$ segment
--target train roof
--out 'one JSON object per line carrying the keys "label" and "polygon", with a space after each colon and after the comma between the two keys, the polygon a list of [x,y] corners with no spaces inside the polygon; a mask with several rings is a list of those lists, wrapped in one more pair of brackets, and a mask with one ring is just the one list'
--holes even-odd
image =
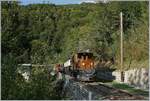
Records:
{"label": "train roof", "polygon": [[91,52],[79,52],[76,54],[85,54],[83,53],[88,54],[94,54]]}
{"label": "train roof", "polygon": [[86,50],[81,50],[77,52],[77,54],[80,53],[87,53],[94,54],[88,49]]}

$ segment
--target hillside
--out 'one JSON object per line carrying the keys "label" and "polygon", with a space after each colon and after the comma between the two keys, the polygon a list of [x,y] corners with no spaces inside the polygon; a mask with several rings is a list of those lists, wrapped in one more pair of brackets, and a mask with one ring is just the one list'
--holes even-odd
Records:
{"label": "hillside", "polygon": [[116,64],[119,64],[120,54],[120,26],[119,17],[120,12],[123,12],[124,34],[124,58],[125,62],[136,61],[134,62],[144,61],[148,60],[148,2],[110,2],[106,4],[101,3],[97,4],[91,4],[85,3],[78,5],[66,5],[42,4],[36,4],[24,6],[19,5],[17,2],[10,3],[2,2],[2,57],[7,55],[10,53],[15,56],[19,63],[33,63],[37,64],[56,63],[60,62],[61,63],[67,60],[71,55],[79,50],[83,50],[90,49],[95,55],[99,59],[103,58],[107,59],[111,58],[115,58]]}
{"label": "hillside", "polygon": [[83,51],[88,49],[94,53],[95,59],[97,64],[101,60],[107,61],[113,58],[114,62],[113,68],[114,67],[119,70],[120,68],[120,12],[124,13],[123,14],[123,28],[124,34],[123,38],[124,48],[124,70],[134,68],[148,68],[148,53],[149,55],[148,46],[149,38],[148,30],[149,26],[148,21],[149,14],[148,9],[148,1],[142,1],[138,2],[132,1],[115,2],[101,3],[94,4],[88,3],[64,5],[45,4],[41,4],[21,5],[15,1],[11,2],[3,1],[1,3],[1,60],[2,69],[1,67],[2,81],[2,99],[36,99],[40,100],[55,99],[64,99],[62,95],[60,95],[60,90],[54,82],[57,79],[54,77],[49,77],[49,70],[32,69],[32,77],[30,82],[26,82],[21,75],[17,73],[18,64],[24,64],[22,63],[33,64],[50,64],[63,63],[69,59],[72,55],[78,51],[83,50]]}

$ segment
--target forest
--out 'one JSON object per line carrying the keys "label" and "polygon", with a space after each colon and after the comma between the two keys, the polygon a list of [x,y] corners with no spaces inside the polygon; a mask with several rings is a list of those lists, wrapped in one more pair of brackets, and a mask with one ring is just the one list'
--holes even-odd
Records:
{"label": "forest", "polygon": [[[25,82],[20,75],[16,73],[17,64],[21,64],[25,63],[30,64],[50,64],[63,63],[75,53],[80,50],[86,50],[88,49],[93,52],[97,60],[114,58],[115,62],[114,66],[119,70],[120,58],[120,12],[124,13],[123,14],[123,31],[124,37],[123,41],[124,45],[124,69],[137,68],[148,68],[148,55],[149,53],[148,48],[149,36],[148,32],[149,24],[149,20],[148,1],[124,1],[119,2],[111,1],[107,3],[98,3],[94,4],[90,3],[74,4],[66,5],[44,4],[40,4],[20,5],[20,3],[16,1],[2,1],[1,4],[1,60],[2,88],[2,99],[56,99],[60,99],[53,88],[52,81],[46,75],[41,72],[37,75],[35,75],[30,83],[25,83]],[[50,85],[52,87],[47,89]],[[41,81],[36,80],[40,79]]]}

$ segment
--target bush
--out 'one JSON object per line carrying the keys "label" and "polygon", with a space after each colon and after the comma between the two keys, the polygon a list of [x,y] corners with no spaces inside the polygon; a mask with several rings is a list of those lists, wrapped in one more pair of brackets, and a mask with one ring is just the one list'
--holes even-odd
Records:
{"label": "bush", "polygon": [[[9,55],[2,59],[2,94],[2,99],[5,100],[42,100],[59,99],[59,100],[61,99],[60,92],[61,94],[61,89],[57,89],[57,93],[56,90],[55,92],[56,88],[60,88],[57,85],[53,84],[53,80],[55,80],[55,78],[51,77],[49,77],[48,72],[47,70],[41,71],[41,69],[36,70],[39,72],[35,73],[33,72],[31,77],[29,81],[30,82],[26,82],[21,74],[17,73],[17,63],[12,55]],[[59,90],[59,94],[58,92]]]}

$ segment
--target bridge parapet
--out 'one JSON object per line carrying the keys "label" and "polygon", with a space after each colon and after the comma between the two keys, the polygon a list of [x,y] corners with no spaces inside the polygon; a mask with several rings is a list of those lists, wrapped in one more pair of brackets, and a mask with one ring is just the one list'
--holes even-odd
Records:
{"label": "bridge parapet", "polygon": [[137,96],[130,94],[127,92],[117,89],[114,88],[99,82],[96,82],[88,83],[75,81],[71,79],[66,78],[64,85],[63,93],[64,92],[65,92],[65,96],[69,99],[67,100],[137,100],[144,99],[143,97]]}
{"label": "bridge parapet", "polygon": [[65,87],[66,96],[70,98],[70,99],[77,100],[92,100],[94,95],[93,96],[93,92],[90,91],[85,88],[85,86],[79,83],[72,80],[68,80],[70,81],[67,81],[67,83]]}

